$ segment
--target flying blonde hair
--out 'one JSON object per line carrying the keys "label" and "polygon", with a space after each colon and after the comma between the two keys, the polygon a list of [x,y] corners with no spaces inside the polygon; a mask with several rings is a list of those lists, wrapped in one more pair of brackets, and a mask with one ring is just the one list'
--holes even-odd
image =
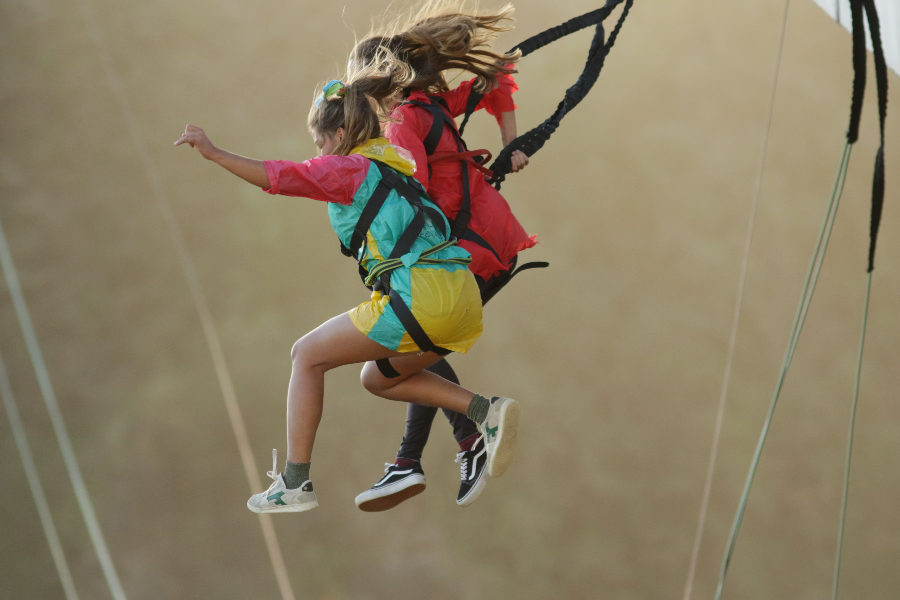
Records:
{"label": "flying blonde hair", "polygon": [[491,46],[498,34],[512,29],[512,4],[506,4],[493,13],[479,13],[477,4],[466,0],[428,0],[419,4],[419,9],[392,17],[385,15],[380,22],[375,22],[369,34],[355,46],[351,54],[351,64],[364,66],[375,58],[381,48],[406,63],[413,73],[413,79],[405,85],[404,92],[419,91],[438,93],[448,91],[449,87],[443,72],[456,69],[466,71],[477,76],[474,88],[479,93],[489,92],[497,86],[497,75],[515,73],[512,66],[522,56],[519,51],[503,55],[494,51]]}

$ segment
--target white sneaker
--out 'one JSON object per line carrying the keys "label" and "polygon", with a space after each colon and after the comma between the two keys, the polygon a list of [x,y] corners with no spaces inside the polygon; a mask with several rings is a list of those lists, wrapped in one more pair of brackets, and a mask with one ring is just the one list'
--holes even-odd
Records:
{"label": "white sneaker", "polygon": [[309,479],[295,489],[288,489],[281,474],[276,472],[277,464],[277,450],[273,449],[273,470],[266,473],[274,481],[272,485],[264,492],[251,496],[247,503],[248,508],[255,513],[298,512],[308,511],[318,506],[312,483]]}
{"label": "white sneaker", "polygon": [[500,397],[491,397],[490,402],[490,407],[485,421],[477,426],[483,436],[487,449],[487,470],[491,478],[499,477],[504,474],[515,456],[517,445],[517,429],[520,412],[519,404],[516,400]]}

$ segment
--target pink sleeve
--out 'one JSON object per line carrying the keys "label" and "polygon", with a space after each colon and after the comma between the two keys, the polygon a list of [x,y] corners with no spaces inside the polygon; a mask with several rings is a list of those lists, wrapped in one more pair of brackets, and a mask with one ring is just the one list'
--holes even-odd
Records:
{"label": "pink sleeve", "polygon": [[[446,103],[450,113],[451,117],[456,117],[464,113],[470,92],[476,79],[473,79],[462,83],[456,88],[452,90],[438,94]],[[478,103],[480,108],[482,103]]]}
{"label": "pink sleeve", "polygon": [[330,155],[317,157],[300,163],[288,161],[264,161],[270,185],[267,193],[310,198],[322,201],[351,205],[356,192],[365,180],[369,167],[369,160],[359,155],[343,156]]}
{"label": "pink sleeve", "polygon": [[[499,74],[497,78],[498,86],[493,90],[484,95],[475,110],[485,109],[488,113],[495,117],[499,125],[502,113],[512,111],[517,108],[511,95],[519,89],[511,75]],[[470,92],[476,79],[472,79],[461,84],[453,90],[439,94],[445,101],[452,117],[456,117],[464,113]]]}
{"label": "pink sleeve", "polygon": [[417,167],[415,176],[426,190],[428,190],[428,161],[423,141],[427,134],[422,127],[422,123],[417,114],[425,112],[421,109],[417,110],[410,106],[405,106],[398,109],[399,117],[399,122],[389,122],[385,130],[385,136],[390,143],[403,148],[411,153]]}
{"label": "pink sleeve", "polygon": [[502,74],[498,76],[498,87],[493,90],[484,96],[479,104],[479,108],[483,108],[490,114],[494,116],[499,124],[501,120],[502,113],[514,111],[517,107],[513,101],[512,94],[519,89],[511,75]]}

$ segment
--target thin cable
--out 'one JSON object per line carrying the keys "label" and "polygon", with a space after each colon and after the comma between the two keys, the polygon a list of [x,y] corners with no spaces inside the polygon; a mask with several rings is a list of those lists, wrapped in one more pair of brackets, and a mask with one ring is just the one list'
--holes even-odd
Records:
{"label": "thin cable", "polygon": [[16,445],[22,461],[26,476],[51,553],[55,565],[67,600],[78,600],[78,596],[64,552],[40,481],[35,462],[31,453],[24,427],[20,417],[4,362],[0,356],[0,394],[4,403],[13,433]]}
{"label": "thin cable", "polygon": [[872,272],[870,271],[867,278],[867,285],[862,325],[862,330],[859,350],[854,392],[851,409],[847,445],[842,501],[841,506],[833,579],[832,600],[837,600],[842,553],[842,547],[848,497],[853,440],[859,393],[862,365],[872,281]]}
{"label": "thin cable", "polygon": [[[86,0],[78,0],[83,18],[130,133],[132,140],[167,226],[203,329],[234,434],[243,466],[251,491],[255,493],[262,487],[253,458],[248,436],[217,331],[194,265],[184,241],[184,236],[173,211],[157,168],[148,150],[148,146],[135,116],[124,87],[115,69],[100,28]],[[270,515],[260,515],[260,524],[275,575],[283,600],[294,600],[294,596]]]}
{"label": "thin cable", "polygon": [[728,345],[725,368],[720,393],[710,454],[693,547],[690,560],[688,576],[682,600],[690,600],[708,507],[721,432],[735,349],[751,247],[761,192],[761,186],[767,154],[768,143],[773,115],[780,69],[782,58],[790,0],[785,0],[780,34],[766,115],[764,130],[761,142],[760,156],[753,190],[750,217],[748,223],[740,272],[736,299]]}
{"label": "thin cable", "polygon": [[830,240],[831,233],[834,225],[838,205],[841,197],[849,163],[850,153],[852,149],[852,145],[848,144],[845,147],[845,158],[839,171],[839,187],[837,199],[834,203],[834,207],[826,217],[826,232],[824,236],[824,242],[820,241],[821,250],[817,254],[814,273],[812,279],[812,289],[806,296],[803,306],[803,312],[801,317],[800,326],[796,331],[792,338],[789,353],[788,364],[791,361],[798,342],[801,330],[811,303],[813,293],[821,270],[824,262],[825,253]]}
{"label": "thin cable", "polygon": [[852,146],[848,140],[845,145],[833,190],[806,279],[792,329],[788,348],[785,355],[777,384],[751,464],[727,544],[714,600],[720,600],[723,591],[724,581],[728,571],[752,484],[759,462],[761,454],[774,413],[808,310],[815,289],[843,189]]}
{"label": "thin cable", "polygon": [[74,489],[75,495],[101,568],[114,600],[125,600],[125,595],[117,575],[98,522],[75,455],[51,382],[41,351],[3,230],[0,222],[0,261],[17,316],[45,404],[47,408],[69,477]]}

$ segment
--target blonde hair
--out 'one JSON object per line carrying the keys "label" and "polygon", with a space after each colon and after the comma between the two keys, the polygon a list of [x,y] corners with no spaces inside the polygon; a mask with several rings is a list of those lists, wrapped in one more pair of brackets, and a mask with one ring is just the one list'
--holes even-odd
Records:
{"label": "blonde hair", "polygon": [[356,65],[341,81],[345,84],[343,93],[333,95],[322,101],[323,83],[317,87],[314,103],[310,111],[307,124],[310,132],[317,131],[324,135],[333,136],[340,127],[344,129],[343,139],[335,150],[334,154],[346,156],[357,146],[370,139],[381,137],[381,123],[390,120],[391,109],[401,98],[401,91],[414,77],[413,71],[390,52],[379,48],[370,62]]}
{"label": "blonde hair", "polygon": [[384,24],[374,24],[371,32],[355,46],[351,54],[352,62],[365,64],[374,59],[380,50],[386,50],[408,65],[415,75],[404,89],[405,94],[414,91],[438,93],[450,90],[443,72],[456,68],[476,75],[475,91],[487,93],[496,87],[498,74],[510,74],[516,71],[508,66],[518,61],[522,54],[518,51],[507,54],[496,53],[491,47],[498,34],[512,29],[512,17],[513,7],[508,3],[495,12],[479,14],[477,6],[465,0],[428,0],[416,11],[385,20]]}

